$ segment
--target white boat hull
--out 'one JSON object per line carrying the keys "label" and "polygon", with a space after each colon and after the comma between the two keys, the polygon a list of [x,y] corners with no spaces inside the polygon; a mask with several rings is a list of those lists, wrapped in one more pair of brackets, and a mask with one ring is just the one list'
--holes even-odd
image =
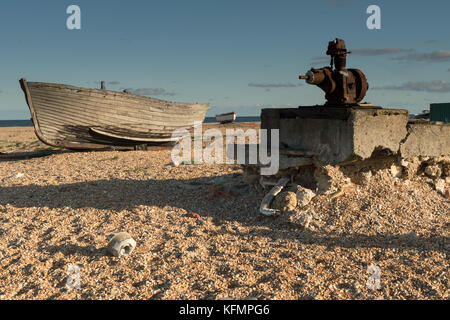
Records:
{"label": "white boat hull", "polygon": [[216,120],[221,123],[227,123],[234,122],[236,119],[237,115],[234,111],[233,113],[229,113],[225,114],[216,115]]}

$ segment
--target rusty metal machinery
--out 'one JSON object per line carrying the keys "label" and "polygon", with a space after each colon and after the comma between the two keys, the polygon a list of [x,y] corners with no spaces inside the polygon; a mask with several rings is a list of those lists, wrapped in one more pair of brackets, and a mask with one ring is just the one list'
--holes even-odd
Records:
{"label": "rusty metal machinery", "polygon": [[[304,79],[309,84],[315,85],[322,89],[325,93],[326,102],[325,106],[357,106],[359,102],[363,99],[369,87],[367,80],[363,72],[358,69],[346,69],[346,61],[347,55],[352,51],[347,51],[344,40],[335,38],[334,42],[330,40],[326,54],[331,56],[330,67],[326,67],[318,69],[311,68],[304,76],[300,76],[299,79]],[[334,64],[335,69],[332,68]]]}

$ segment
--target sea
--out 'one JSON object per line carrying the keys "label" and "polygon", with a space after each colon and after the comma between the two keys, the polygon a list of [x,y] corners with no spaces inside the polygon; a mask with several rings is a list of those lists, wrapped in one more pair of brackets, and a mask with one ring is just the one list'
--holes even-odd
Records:
{"label": "sea", "polygon": [[[0,127],[32,127],[33,125],[31,120],[0,120]],[[236,118],[235,122],[260,122],[261,120],[260,116],[242,116]],[[215,117],[206,117],[204,121],[204,123],[215,123],[217,122]],[[413,114],[410,114],[408,118],[413,119],[417,115]]]}
{"label": "sea", "polygon": [[32,121],[30,120],[0,120],[0,127],[32,127],[33,125]]}
{"label": "sea", "polygon": [[[0,127],[32,127],[33,125],[32,121],[30,120],[0,120]],[[259,122],[261,117],[257,116],[242,116],[237,118],[235,122]],[[213,123],[217,122],[215,117],[206,117],[204,123]]]}

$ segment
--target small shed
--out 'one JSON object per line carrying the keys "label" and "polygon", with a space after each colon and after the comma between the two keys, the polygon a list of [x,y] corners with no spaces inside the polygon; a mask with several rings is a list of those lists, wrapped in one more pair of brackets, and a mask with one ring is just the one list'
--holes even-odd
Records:
{"label": "small shed", "polygon": [[430,121],[450,122],[450,103],[435,103],[430,105]]}

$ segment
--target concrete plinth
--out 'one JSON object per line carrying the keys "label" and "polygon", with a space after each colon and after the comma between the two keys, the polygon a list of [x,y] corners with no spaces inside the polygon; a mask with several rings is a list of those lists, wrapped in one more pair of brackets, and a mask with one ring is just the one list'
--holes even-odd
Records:
{"label": "concrete plinth", "polygon": [[401,142],[407,136],[408,110],[369,108],[308,107],[285,109],[263,109],[261,115],[261,129],[279,129],[280,147],[286,147],[296,149],[312,151],[317,153],[316,160],[321,164],[340,164],[357,160],[363,160],[369,158],[376,149],[387,149],[395,153],[399,152]]}

